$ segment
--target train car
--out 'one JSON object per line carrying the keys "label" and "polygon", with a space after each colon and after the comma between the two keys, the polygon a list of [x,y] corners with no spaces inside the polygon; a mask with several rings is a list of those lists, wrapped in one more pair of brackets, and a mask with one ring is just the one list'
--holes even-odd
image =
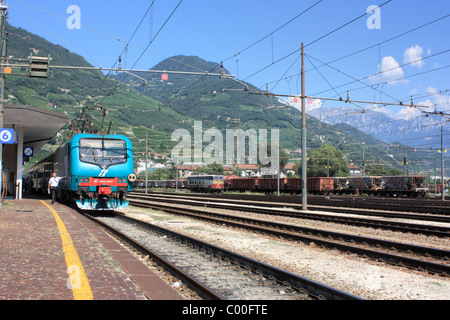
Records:
{"label": "train car", "polygon": [[329,193],[334,191],[334,178],[330,177],[308,177],[307,180],[307,189],[308,193],[321,194],[329,194]]}
{"label": "train car", "polygon": [[358,194],[365,193],[371,195],[377,195],[382,193],[384,184],[382,176],[366,176],[364,177],[353,177],[347,178],[348,184],[348,188],[346,191],[349,193],[353,193]]}
{"label": "train car", "polygon": [[426,177],[422,175],[412,175],[410,176],[383,176],[384,185],[383,194],[392,196],[394,195],[421,196],[423,197],[428,192],[428,188],[426,186]]}
{"label": "train car", "polygon": [[275,178],[259,178],[257,182],[258,184],[256,190],[261,191],[259,192],[270,193],[277,192],[278,188],[278,182],[279,184],[279,189],[281,193],[285,188],[286,180],[286,178],[279,178],[281,179]]}
{"label": "train car", "polygon": [[250,191],[254,192],[258,190],[258,182],[262,179],[254,178],[233,178],[228,181],[228,185],[227,186],[229,191]]}
{"label": "train car", "polygon": [[232,180],[238,178],[238,176],[234,175],[228,175],[224,176],[224,191],[228,191],[231,190],[232,186]]}
{"label": "train car", "polygon": [[[177,188],[179,189],[183,189],[187,187],[187,180],[183,179],[172,179],[168,180],[147,180],[147,187],[150,188],[164,188],[173,189]],[[137,188],[145,188],[145,179],[139,179],[134,182],[134,187]]]}
{"label": "train car", "polygon": [[218,192],[223,190],[224,186],[224,177],[221,175],[192,175],[187,178],[187,183],[186,187],[191,190],[194,191]]}
{"label": "train car", "polygon": [[51,162],[42,162],[42,161],[35,165],[32,171],[27,170],[24,174],[24,176],[29,177],[32,183],[32,190],[36,192],[42,193],[46,192],[48,186],[48,182],[51,176],[52,172],[52,167],[53,167]]}
{"label": "train car", "polygon": [[291,193],[295,193],[297,194],[302,192],[302,186],[303,186],[302,182],[302,178],[285,178],[286,182],[284,186],[283,192]]}
{"label": "train car", "polygon": [[183,179],[175,179],[171,180],[165,180],[165,188],[174,188],[181,189],[185,188],[185,180]]}
{"label": "train car", "polygon": [[349,183],[348,182],[348,178],[346,177],[334,177],[334,193],[339,194],[347,193]]}
{"label": "train car", "polygon": [[133,187],[134,189],[141,188],[145,188],[145,180],[141,179],[136,179],[133,183]]}
{"label": "train car", "polygon": [[[428,191],[425,181],[425,176],[394,176],[390,177],[372,176],[366,176],[362,177],[309,177],[307,180],[307,187],[308,193],[319,194],[327,194],[331,193],[342,194],[353,194],[386,195],[390,196],[399,195],[417,196],[419,195],[424,196]],[[233,176],[220,176],[220,182],[215,181],[214,175],[197,175],[189,177],[187,181],[178,180],[178,188],[185,187],[194,191],[242,191],[272,193],[277,191],[278,187],[278,178],[248,178]],[[302,190],[302,178],[279,178],[280,184],[279,189],[281,193],[292,193],[301,194]],[[149,181],[149,187],[158,187],[175,188],[175,180],[168,180],[156,181]],[[47,169],[43,163],[36,175],[36,179],[48,174],[52,171]],[[34,185],[40,186],[37,179]]]}
{"label": "train car", "polygon": [[[133,183],[136,178],[134,174],[132,144],[126,136],[118,135],[77,134],[53,154],[40,162],[28,170],[27,174],[44,180],[44,185],[48,183],[51,172],[56,172],[58,177],[63,177],[60,181],[57,196],[61,201],[74,200],[79,208],[90,210],[102,210],[119,209],[127,207],[126,194],[133,190]],[[42,191],[42,182],[38,180],[34,188]]]}

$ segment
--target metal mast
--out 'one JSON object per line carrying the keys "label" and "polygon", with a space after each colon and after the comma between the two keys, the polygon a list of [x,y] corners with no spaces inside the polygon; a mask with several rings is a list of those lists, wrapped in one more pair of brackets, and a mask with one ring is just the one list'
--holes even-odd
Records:
{"label": "metal mast", "polygon": [[[6,56],[7,37],[6,26],[6,21],[8,12],[7,10],[8,8],[6,4],[4,4],[2,0],[0,0],[0,42],[2,58],[1,60],[2,68],[5,62],[3,58]],[[4,96],[5,80],[5,76],[2,71],[0,74],[0,128],[3,128],[4,122]],[[3,160],[3,146],[4,145],[0,144],[0,195],[1,197],[3,185],[2,184]],[[1,207],[1,200],[0,205]]]}

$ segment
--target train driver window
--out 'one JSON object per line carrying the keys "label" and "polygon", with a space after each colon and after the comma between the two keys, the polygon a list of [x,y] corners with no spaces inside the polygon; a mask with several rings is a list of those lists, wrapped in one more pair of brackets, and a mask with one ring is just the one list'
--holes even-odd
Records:
{"label": "train driver window", "polygon": [[104,140],[104,157],[113,159],[114,158],[126,158],[127,155],[126,150],[126,145],[124,140]]}
{"label": "train driver window", "polygon": [[82,159],[85,158],[97,158],[102,156],[102,149],[101,140],[99,139],[81,139],[80,142],[80,156]]}

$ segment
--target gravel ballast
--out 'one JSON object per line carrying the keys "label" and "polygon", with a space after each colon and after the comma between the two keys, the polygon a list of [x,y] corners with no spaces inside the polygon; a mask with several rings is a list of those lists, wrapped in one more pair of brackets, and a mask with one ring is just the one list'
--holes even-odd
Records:
{"label": "gravel ballast", "polygon": [[[131,206],[123,212],[129,216],[170,229],[258,260],[360,297],[365,299],[386,300],[446,300],[450,299],[450,277],[445,277],[393,266],[361,257],[354,254],[343,253],[339,251],[320,248],[313,243],[307,244],[277,238],[252,232],[197,220],[168,214],[158,211]],[[296,224],[323,229],[365,235],[428,246],[448,249],[450,240],[396,232],[346,226],[344,225],[307,220],[258,215],[239,212],[239,214],[260,219],[275,219],[279,222]],[[236,211],[229,214],[237,214]]]}

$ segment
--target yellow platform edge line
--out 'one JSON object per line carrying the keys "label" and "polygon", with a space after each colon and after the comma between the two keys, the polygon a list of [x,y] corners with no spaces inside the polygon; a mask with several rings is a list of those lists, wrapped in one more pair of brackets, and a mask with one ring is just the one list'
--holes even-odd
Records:
{"label": "yellow platform edge line", "polygon": [[73,294],[75,300],[93,300],[93,296],[89,282],[81,261],[72,240],[70,235],[63,222],[56,211],[42,200],[39,200],[46,206],[47,206],[52,213],[56,222],[61,237],[63,250],[67,266],[67,270],[69,274],[68,283],[67,281],[68,287],[71,287]]}

